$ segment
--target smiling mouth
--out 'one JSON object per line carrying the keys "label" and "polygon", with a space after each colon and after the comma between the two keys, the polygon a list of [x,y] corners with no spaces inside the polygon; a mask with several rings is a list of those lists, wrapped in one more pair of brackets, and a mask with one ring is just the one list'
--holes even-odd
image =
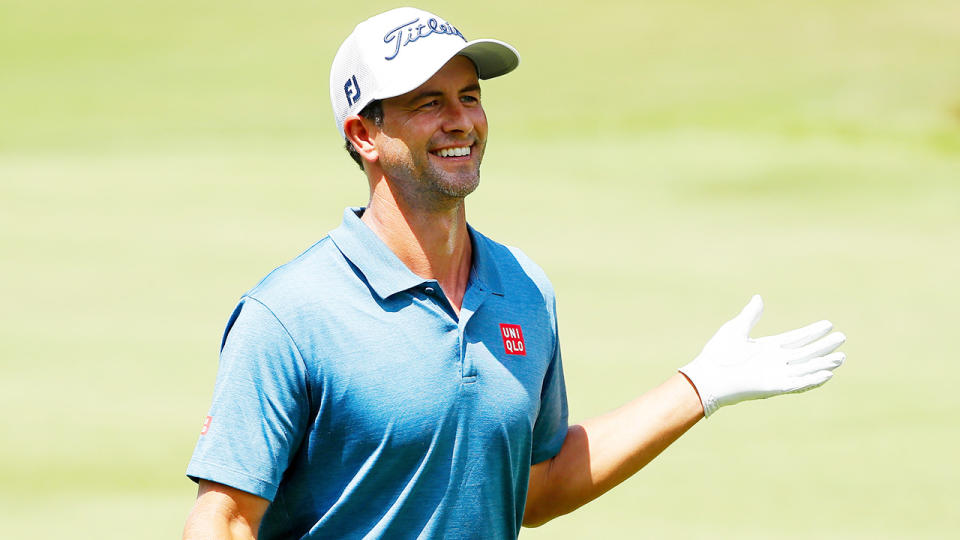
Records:
{"label": "smiling mouth", "polygon": [[445,148],[429,152],[432,154],[443,158],[462,157],[471,156],[472,145],[468,146],[462,146]]}

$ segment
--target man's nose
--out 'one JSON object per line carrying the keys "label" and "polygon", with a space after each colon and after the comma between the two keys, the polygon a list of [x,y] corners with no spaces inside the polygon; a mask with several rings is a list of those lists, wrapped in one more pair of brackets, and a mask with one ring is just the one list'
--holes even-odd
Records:
{"label": "man's nose", "polygon": [[471,133],[474,128],[474,120],[469,109],[461,103],[458,99],[445,108],[443,122],[443,129],[447,132],[457,132],[465,134]]}

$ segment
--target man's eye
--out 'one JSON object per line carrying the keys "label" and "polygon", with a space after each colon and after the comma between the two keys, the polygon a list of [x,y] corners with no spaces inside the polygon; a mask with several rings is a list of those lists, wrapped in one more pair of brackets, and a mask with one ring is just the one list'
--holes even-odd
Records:
{"label": "man's eye", "polygon": [[471,96],[469,95],[467,96],[463,96],[461,97],[461,101],[467,103],[479,103],[479,98],[475,96]]}
{"label": "man's eye", "polygon": [[420,109],[427,109],[435,107],[439,105],[439,101],[437,100],[432,100],[430,101],[425,103],[418,107]]}

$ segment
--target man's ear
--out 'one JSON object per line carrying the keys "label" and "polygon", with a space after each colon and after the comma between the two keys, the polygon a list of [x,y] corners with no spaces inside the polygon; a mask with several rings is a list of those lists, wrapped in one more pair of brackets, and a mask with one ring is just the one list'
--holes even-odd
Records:
{"label": "man's ear", "polygon": [[351,115],[346,118],[343,125],[345,136],[364,160],[372,162],[376,162],[378,158],[378,152],[373,137],[373,133],[368,129],[366,121],[358,115]]}

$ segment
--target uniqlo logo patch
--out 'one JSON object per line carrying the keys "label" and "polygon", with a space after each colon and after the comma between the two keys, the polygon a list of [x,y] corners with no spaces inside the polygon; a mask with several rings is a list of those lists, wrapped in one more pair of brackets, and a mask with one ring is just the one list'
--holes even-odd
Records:
{"label": "uniqlo logo patch", "polygon": [[206,416],[201,429],[200,435],[205,435],[208,431],[210,427],[212,420],[212,416]]}
{"label": "uniqlo logo patch", "polygon": [[500,329],[504,344],[505,352],[512,355],[525,355],[525,345],[522,332],[520,325],[506,324],[500,324]]}

